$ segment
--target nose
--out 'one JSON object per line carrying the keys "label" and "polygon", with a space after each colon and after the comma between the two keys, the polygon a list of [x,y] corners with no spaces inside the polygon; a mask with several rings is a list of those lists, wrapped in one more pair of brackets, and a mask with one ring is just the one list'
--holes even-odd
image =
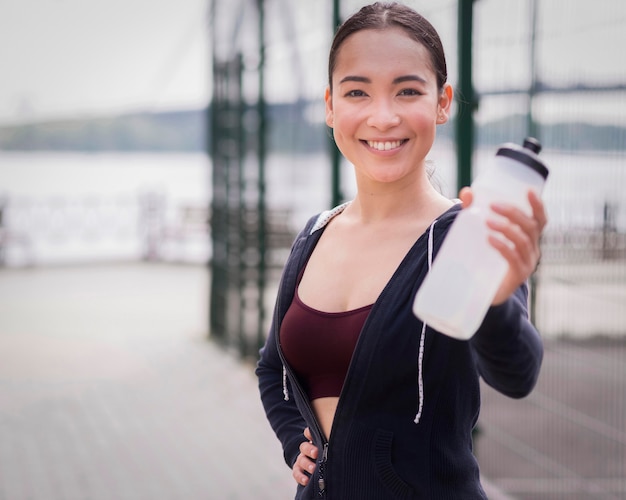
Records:
{"label": "nose", "polygon": [[400,124],[400,117],[395,107],[394,103],[387,99],[379,99],[372,103],[370,113],[368,117],[367,124],[372,127],[382,130],[386,130]]}

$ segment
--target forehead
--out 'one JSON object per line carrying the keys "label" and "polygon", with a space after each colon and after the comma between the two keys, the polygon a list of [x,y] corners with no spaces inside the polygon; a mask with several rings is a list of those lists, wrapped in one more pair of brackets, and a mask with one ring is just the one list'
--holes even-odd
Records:
{"label": "forehead", "polygon": [[379,73],[383,68],[385,72],[402,71],[432,71],[431,55],[424,45],[410,37],[403,29],[394,27],[381,30],[367,29],[359,31],[349,36],[344,42],[337,54],[334,76],[339,73],[357,71],[371,73]]}

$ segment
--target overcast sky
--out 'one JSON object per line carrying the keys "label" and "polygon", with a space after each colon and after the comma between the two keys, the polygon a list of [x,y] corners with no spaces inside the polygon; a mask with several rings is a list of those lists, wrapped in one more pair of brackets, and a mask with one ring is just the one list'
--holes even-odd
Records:
{"label": "overcast sky", "polygon": [[[96,115],[136,110],[195,108],[208,104],[210,91],[208,11],[210,0],[0,0],[0,124],[60,117]],[[626,77],[626,60],[620,52],[626,41],[626,0],[541,0],[539,35],[541,46],[538,62],[542,77],[549,74],[553,83],[621,83]],[[511,40],[526,39],[522,32],[527,29],[528,0],[485,0],[476,3],[475,36],[478,42],[482,36],[489,41],[475,57],[477,72],[475,83],[479,91],[501,84],[515,86],[527,84],[527,45],[521,52]],[[455,0],[407,0],[408,4],[420,9],[439,29],[446,46],[452,80],[456,72]],[[276,0],[271,3],[291,16],[274,15],[274,21],[285,23],[306,40],[307,30],[314,36],[314,46],[327,43],[330,32],[318,27],[312,29],[315,0]],[[596,114],[598,121],[624,121],[624,99],[616,103],[615,96],[603,96],[599,99],[587,99],[587,115]],[[300,47],[300,65],[319,67],[322,77],[313,90],[322,96],[326,53],[322,50],[319,61],[304,47]],[[289,91],[280,86],[287,72],[297,69],[297,60],[286,56],[271,88],[283,96]],[[344,10],[350,12],[363,2],[359,0],[343,0]],[[289,36],[284,27],[272,30],[274,36]],[[224,2],[235,10],[243,0]],[[299,12],[307,17],[303,26],[296,22]]]}
{"label": "overcast sky", "polygon": [[0,0],[0,123],[61,116],[99,114],[132,109],[158,109],[202,106],[208,102],[209,86],[208,5],[207,0]]}

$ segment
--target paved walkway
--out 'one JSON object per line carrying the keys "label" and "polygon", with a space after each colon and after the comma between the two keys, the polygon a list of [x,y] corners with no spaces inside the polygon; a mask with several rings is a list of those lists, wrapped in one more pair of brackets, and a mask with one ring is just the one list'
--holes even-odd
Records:
{"label": "paved walkway", "polygon": [[615,500],[626,499],[626,342],[613,339],[590,339],[583,341],[546,341],[544,362],[538,385],[530,396],[522,400],[511,400],[486,387],[482,390],[483,400],[480,423],[482,431],[477,439],[476,451],[482,470],[496,486],[518,500]]}
{"label": "paved walkway", "polygon": [[[294,485],[279,446],[262,412],[252,368],[207,340],[208,273],[200,267],[131,264],[114,266],[0,270],[0,500],[287,500],[293,497]],[[490,481],[484,481],[491,500],[574,500],[626,498],[626,350],[624,342],[548,342],[540,386],[527,401],[511,401],[486,389],[476,453]]]}
{"label": "paved walkway", "polygon": [[293,498],[294,486],[289,470],[282,461],[281,449],[266,421],[256,391],[256,380],[250,367],[242,364],[206,339],[207,272],[200,268],[131,265],[110,267],[9,270],[0,270],[0,499],[5,500],[252,500],[276,500]]}

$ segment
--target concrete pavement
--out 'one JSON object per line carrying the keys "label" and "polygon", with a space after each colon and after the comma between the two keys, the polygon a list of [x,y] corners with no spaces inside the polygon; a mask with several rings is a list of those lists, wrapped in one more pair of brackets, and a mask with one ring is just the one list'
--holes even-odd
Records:
{"label": "concrete pavement", "polygon": [[[125,264],[107,266],[0,270],[0,500],[250,500],[278,500],[294,498],[294,483],[259,402],[253,368],[207,340],[208,272],[201,267],[158,264]],[[626,499],[626,346],[622,339],[599,341],[547,341],[543,373],[536,391],[525,401],[512,401],[486,388],[477,451],[490,499],[547,500]]]}
{"label": "concrete pavement", "polygon": [[626,500],[626,343],[623,339],[607,338],[592,338],[583,340],[546,341],[542,371],[536,389],[524,400],[511,400],[486,387],[482,390],[483,400],[480,422],[481,432],[476,441],[476,451],[482,470],[493,484],[513,498],[520,500]]}
{"label": "concrete pavement", "polygon": [[207,272],[203,268],[129,265],[108,267],[7,270],[0,271],[0,500],[107,500],[292,499],[295,485],[282,459],[280,447],[266,421],[256,391],[256,380],[251,369],[206,339]]}

